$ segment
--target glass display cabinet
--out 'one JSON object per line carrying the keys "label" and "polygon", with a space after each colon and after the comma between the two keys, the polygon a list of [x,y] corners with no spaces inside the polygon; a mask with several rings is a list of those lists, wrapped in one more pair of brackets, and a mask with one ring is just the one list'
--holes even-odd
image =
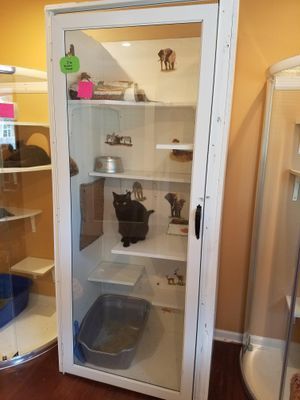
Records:
{"label": "glass display cabinet", "polygon": [[178,2],[121,2],[88,3],[47,7],[49,72],[51,121],[54,164],[54,197],[56,217],[55,252],[59,320],[60,370],[166,399],[205,399],[207,395],[213,332],[220,221],[233,72],[237,13],[237,1],[205,4]]}

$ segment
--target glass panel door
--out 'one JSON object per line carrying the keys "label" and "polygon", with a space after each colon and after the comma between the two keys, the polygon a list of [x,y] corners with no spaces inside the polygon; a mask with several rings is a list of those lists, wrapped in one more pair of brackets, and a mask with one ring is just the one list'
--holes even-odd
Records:
{"label": "glass panel door", "polygon": [[179,391],[181,383],[186,286],[188,231],[193,228],[193,221],[189,224],[190,195],[201,48],[201,23],[68,31],[65,36],[66,53],[71,52],[80,58],[81,67],[78,74],[67,74],[69,139],[69,149],[71,158],[72,226],[73,322],[76,335],[74,362],[140,381]]}

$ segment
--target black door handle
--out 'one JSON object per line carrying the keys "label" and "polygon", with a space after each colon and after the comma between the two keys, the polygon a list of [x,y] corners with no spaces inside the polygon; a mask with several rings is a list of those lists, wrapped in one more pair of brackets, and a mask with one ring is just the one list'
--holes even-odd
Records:
{"label": "black door handle", "polygon": [[201,238],[200,237],[200,228],[202,212],[202,208],[201,205],[197,205],[195,216],[195,234],[197,239]]}

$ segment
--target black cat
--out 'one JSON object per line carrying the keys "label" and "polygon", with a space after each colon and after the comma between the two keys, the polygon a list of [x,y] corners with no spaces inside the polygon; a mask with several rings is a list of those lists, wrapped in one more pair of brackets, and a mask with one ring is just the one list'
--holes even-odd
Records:
{"label": "black cat", "polygon": [[8,148],[9,153],[7,158],[3,162],[3,167],[28,167],[51,164],[51,160],[47,153],[41,148],[35,145],[26,145],[22,142],[18,142],[16,150],[14,150],[10,144]]}
{"label": "black cat", "polygon": [[142,204],[137,201],[131,199],[131,192],[127,192],[126,194],[117,194],[113,192],[114,201],[113,202],[117,218],[119,222],[119,232],[122,237],[123,246],[126,247],[130,246],[130,243],[135,243],[140,240],[145,240],[146,235],[148,231],[149,227],[148,223],[149,217],[155,210],[147,210]]}

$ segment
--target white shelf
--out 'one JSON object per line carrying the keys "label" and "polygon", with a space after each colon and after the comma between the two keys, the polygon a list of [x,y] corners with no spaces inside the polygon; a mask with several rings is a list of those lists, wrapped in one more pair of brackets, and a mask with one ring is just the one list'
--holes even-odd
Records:
{"label": "white shelf", "polygon": [[125,179],[144,180],[152,181],[171,182],[186,183],[190,183],[191,179],[191,174],[173,173],[154,172],[146,171],[135,171],[125,170],[124,172],[116,173],[111,173],[99,172],[93,171],[89,173],[89,176],[97,177],[118,178]]}
{"label": "white shelf", "polygon": [[21,126],[25,126],[40,127],[44,127],[49,128],[49,124],[45,122],[24,122],[14,121],[0,120],[0,125],[4,125]]}
{"label": "white shelf", "polygon": [[[296,318],[300,318],[300,297],[297,297],[296,300],[295,308],[294,313],[294,317]],[[291,296],[286,296],[286,299],[289,309],[291,308]]]}
{"label": "white shelf", "polygon": [[[9,361],[18,350],[20,356],[33,352],[55,341],[57,337],[57,321],[55,297],[37,294],[30,292],[28,305],[20,314],[7,324],[0,329],[0,357],[6,355]],[[16,331],[18,334],[18,338],[16,341]]]}
{"label": "white shelf", "polygon": [[289,170],[289,171],[292,175],[300,177],[300,171],[292,169]]}
{"label": "white shelf", "polygon": [[294,186],[292,198],[293,201],[297,201],[299,197],[300,185],[300,171],[292,169],[290,169],[289,171],[293,176],[294,174]]}
{"label": "white shelf", "polygon": [[13,207],[9,207],[1,206],[4,208],[9,212],[15,215],[11,216],[9,216],[2,218],[0,218],[0,222],[7,222],[20,219],[31,218],[36,216],[37,215],[42,213],[42,210],[34,209],[22,209]]}
{"label": "white shelf", "polygon": [[180,236],[174,235],[168,235],[166,232],[152,231],[150,226],[150,230],[144,241],[140,241],[134,244],[132,244],[128,247],[124,247],[121,241],[114,246],[111,251],[113,254],[117,254],[138,256],[163,259],[181,261],[186,261],[187,253],[187,237]]}
{"label": "white shelf", "polygon": [[195,108],[195,103],[172,103],[158,102],[160,101],[154,102],[136,102],[132,101],[112,100],[68,100],[69,105],[89,105],[110,106],[133,107],[150,107],[155,108],[153,107],[180,108]]}
{"label": "white shelf", "polygon": [[6,168],[0,168],[0,174],[11,173],[15,173],[32,172],[49,170],[53,169],[51,164],[46,164],[48,165],[44,165],[29,167],[18,167],[10,168],[12,167]]}
{"label": "white shelf", "polygon": [[11,271],[16,272],[27,274],[35,276],[41,276],[45,274],[51,270],[54,266],[54,261],[50,259],[46,259],[33,257],[27,257],[21,261],[11,267]]}
{"label": "white shelf", "polygon": [[172,143],[170,144],[158,144],[156,145],[156,149],[161,150],[180,150],[189,151],[193,151],[194,145],[192,144],[188,144]]}
{"label": "white shelf", "polygon": [[108,262],[102,262],[92,273],[88,278],[89,281],[123,285],[130,286],[134,286],[140,277],[144,270],[144,266],[118,263]]}

